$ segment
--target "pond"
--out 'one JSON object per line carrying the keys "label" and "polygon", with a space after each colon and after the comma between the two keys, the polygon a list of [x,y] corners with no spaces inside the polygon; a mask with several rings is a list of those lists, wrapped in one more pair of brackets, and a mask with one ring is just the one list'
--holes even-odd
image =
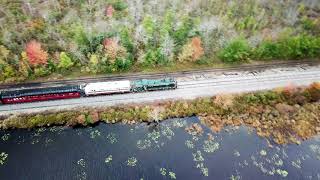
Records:
{"label": "pond", "polygon": [[[183,118],[164,121],[159,124],[140,124],[136,125],[110,124],[101,123],[93,127],[80,128],[58,127],[41,128],[32,130],[20,130],[0,131],[0,180],[39,179],[91,179],[95,180],[106,179],[144,180],[149,179],[253,179],[320,179],[320,138],[318,137],[302,142],[301,145],[271,145],[264,139],[258,137],[254,131],[245,127],[228,127],[219,133],[214,133],[205,126],[201,125],[197,117]],[[185,129],[195,123],[200,125],[203,131],[189,131]]]}

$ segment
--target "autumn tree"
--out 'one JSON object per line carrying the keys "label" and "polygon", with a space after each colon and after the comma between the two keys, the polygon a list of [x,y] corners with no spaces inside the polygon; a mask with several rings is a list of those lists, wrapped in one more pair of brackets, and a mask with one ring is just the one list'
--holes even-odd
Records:
{"label": "autumn tree", "polygon": [[60,61],[58,67],[62,69],[69,69],[74,64],[71,59],[65,52],[61,52],[60,55]]}
{"label": "autumn tree", "polygon": [[34,66],[43,65],[47,64],[48,54],[46,51],[41,48],[41,44],[38,42],[34,40],[33,40],[28,43],[27,43],[26,47],[26,51],[29,62],[30,65],[36,67]]}
{"label": "autumn tree", "polygon": [[107,38],[103,41],[103,45],[105,49],[106,55],[110,63],[114,64],[114,63],[118,57],[124,57],[127,53],[126,54],[126,49],[120,45],[118,43],[115,39],[111,38]]}
{"label": "autumn tree", "polygon": [[199,60],[204,53],[204,50],[202,46],[202,42],[200,38],[199,37],[195,37],[191,39],[187,44],[183,46],[182,51],[178,58],[178,59],[180,62],[189,61],[195,62],[195,61]]}

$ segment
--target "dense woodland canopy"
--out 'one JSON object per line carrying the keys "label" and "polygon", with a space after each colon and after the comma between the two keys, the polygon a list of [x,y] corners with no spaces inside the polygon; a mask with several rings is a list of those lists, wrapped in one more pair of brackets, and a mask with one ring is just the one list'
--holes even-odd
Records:
{"label": "dense woodland canopy", "polygon": [[221,62],[230,63],[252,60],[260,60],[320,58],[320,4],[318,0],[178,0],[14,0],[0,0],[0,81],[7,82],[13,82],[45,76],[62,74],[67,75],[73,72],[84,74],[109,73],[127,71],[135,69],[154,68],[166,66],[175,66],[179,64],[201,64]]}

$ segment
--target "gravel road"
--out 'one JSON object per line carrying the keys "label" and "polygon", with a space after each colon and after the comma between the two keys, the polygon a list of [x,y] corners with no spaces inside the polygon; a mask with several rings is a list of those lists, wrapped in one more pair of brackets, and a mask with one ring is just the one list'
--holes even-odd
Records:
{"label": "gravel road", "polygon": [[159,91],[140,93],[133,93],[104,96],[98,96],[75,99],[60,100],[9,105],[0,105],[0,115],[4,115],[14,113],[23,113],[38,112],[46,110],[57,110],[68,109],[82,106],[85,107],[94,107],[115,105],[119,104],[151,102],[160,100],[171,99],[190,99],[224,93],[235,93],[271,89],[287,85],[290,83],[297,85],[307,85],[315,81],[320,81],[320,65],[312,66],[302,64],[298,66],[282,68],[277,68],[255,71],[251,71],[213,72],[193,75],[193,74],[184,75],[176,78],[178,82],[178,89],[166,91]]}

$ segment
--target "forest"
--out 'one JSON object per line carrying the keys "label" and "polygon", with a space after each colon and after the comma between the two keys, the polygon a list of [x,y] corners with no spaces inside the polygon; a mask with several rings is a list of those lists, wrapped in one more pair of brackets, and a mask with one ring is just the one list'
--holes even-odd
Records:
{"label": "forest", "polygon": [[91,76],[98,74],[104,74],[130,72],[156,71],[162,68],[177,70],[186,67],[197,68],[201,66],[211,67],[217,64],[238,64],[262,61],[283,60],[320,59],[320,3],[316,0],[279,0],[275,1],[261,0],[14,0],[0,0],[0,83],[10,83],[42,78],[51,79],[57,79],[66,77]]}

